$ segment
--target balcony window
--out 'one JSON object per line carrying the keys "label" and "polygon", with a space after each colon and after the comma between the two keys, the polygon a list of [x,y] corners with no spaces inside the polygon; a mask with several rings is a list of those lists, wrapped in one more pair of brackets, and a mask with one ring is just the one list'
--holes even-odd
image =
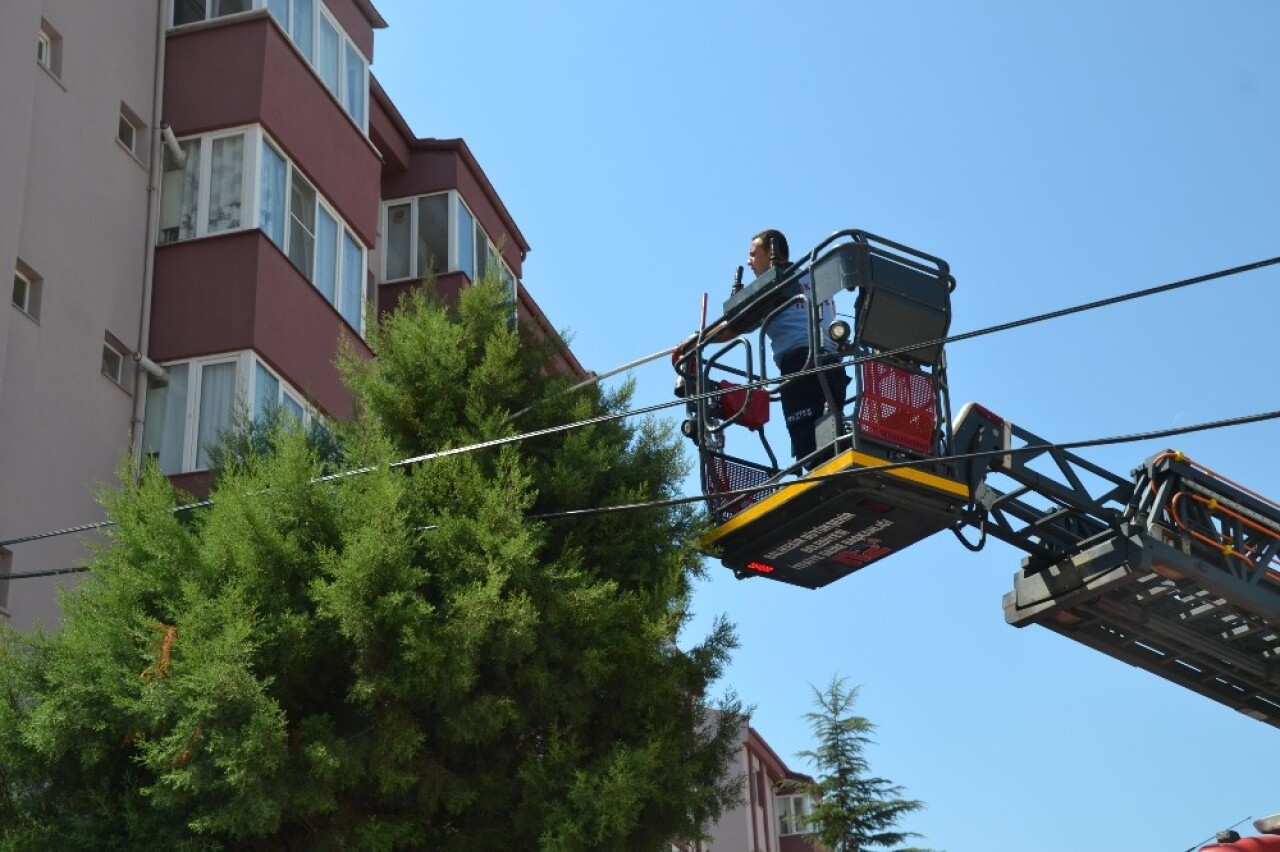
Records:
{"label": "balcony window", "polygon": [[781,795],[776,797],[776,809],[779,821],[779,835],[805,834],[809,831],[809,819],[812,803],[810,797],[806,795]]}
{"label": "balcony window", "polygon": [[259,126],[179,140],[180,157],[165,147],[161,194],[159,243],[163,245],[246,228],[260,228],[349,323],[362,335],[363,287],[353,281],[363,281],[365,250],[357,237],[304,174],[286,158]]}
{"label": "balcony window", "polygon": [[[216,446],[245,413],[261,422],[273,409],[279,409],[305,427],[315,415],[300,393],[275,373],[251,351],[165,365],[168,378],[165,383],[148,376],[143,439],[144,453],[156,459],[163,473],[170,475],[209,469],[210,447]],[[251,408],[245,401],[252,400]]]}
{"label": "balcony window", "polygon": [[266,9],[347,114],[362,131],[367,133],[368,64],[356,45],[319,0],[174,0],[171,27],[179,27],[255,10]]}
{"label": "balcony window", "polygon": [[[261,218],[263,229],[357,333],[363,335],[362,319],[364,296],[363,287],[365,260],[365,250],[352,231],[347,228],[296,167],[279,153],[265,137],[263,143],[261,187],[262,191]],[[284,186],[291,187],[286,195]]]}
{"label": "balcony window", "polygon": [[494,244],[455,190],[421,197],[390,202],[385,208],[383,267],[383,281],[395,281],[449,272],[464,272],[472,281],[480,278],[491,268],[496,269],[499,278],[508,284],[514,301],[515,278]]}

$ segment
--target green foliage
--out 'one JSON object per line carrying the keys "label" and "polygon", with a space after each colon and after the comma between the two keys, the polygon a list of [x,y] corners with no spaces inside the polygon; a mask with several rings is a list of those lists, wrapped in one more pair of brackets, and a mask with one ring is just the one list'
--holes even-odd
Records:
{"label": "green foliage", "polygon": [[577,392],[512,422],[509,415],[565,385],[542,371],[546,350],[513,332],[499,284],[488,280],[466,290],[455,313],[414,296],[378,327],[375,362],[343,359],[360,415],[341,429],[342,459],[365,473],[319,481],[335,459],[333,448],[286,427],[227,446],[208,509],[174,514],[183,499],[153,465],[103,500],[115,525],[86,582],[63,598],[64,622],[55,634],[6,635],[0,658],[0,843],[12,849],[53,848],[657,849],[668,836],[696,837],[735,795],[722,771],[734,746],[740,706],[732,697],[720,701],[721,716],[704,710],[735,640],[726,622],[685,653],[675,647],[697,558],[689,543],[697,517],[682,507],[538,522],[537,513],[672,496],[684,471],[677,439],[664,424],[613,422],[396,468],[390,460],[500,438],[625,408],[628,393]]}
{"label": "green foliage", "polygon": [[[902,818],[925,807],[924,802],[900,798],[903,789],[882,778],[872,776],[865,752],[875,726],[865,718],[851,713],[857,697],[857,687],[849,687],[845,679],[834,676],[824,689],[813,688],[816,710],[805,715],[816,741],[815,748],[799,753],[817,767],[818,779],[815,783],[788,782],[789,789],[815,796],[819,800],[811,812],[808,823],[824,846],[834,852],[862,852],[873,849],[896,847],[919,834],[894,829]],[[898,852],[926,852],[913,848],[904,848]]]}

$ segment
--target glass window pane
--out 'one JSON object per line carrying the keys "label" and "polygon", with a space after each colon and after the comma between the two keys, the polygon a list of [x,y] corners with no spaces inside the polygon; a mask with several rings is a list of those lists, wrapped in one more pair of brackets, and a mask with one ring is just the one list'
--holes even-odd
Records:
{"label": "glass window pane", "polygon": [[209,213],[207,223],[208,232],[212,233],[239,228],[241,224],[241,203],[242,199],[244,136],[236,136],[212,139]]}
{"label": "glass window pane", "polygon": [[304,408],[300,401],[287,391],[283,394],[281,408],[287,415],[292,417],[301,425],[304,421]]}
{"label": "glass window pane", "polygon": [[259,421],[263,420],[270,412],[278,406],[280,383],[278,379],[260,363],[255,364],[255,383],[253,419]]}
{"label": "glass window pane", "polygon": [[314,64],[314,19],[315,15],[314,0],[293,0],[293,14],[289,29],[290,34],[299,49],[309,62]]}
{"label": "glass window pane", "polygon": [[292,173],[289,212],[290,216],[289,257],[308,279],[312,278],[314,265],[316,200],[316,191],[295,167]]}
{"label": "glass window pane", "polygon": [[202,21],[206,19],[206,5],[205,0],[174,0],[173,13],[173,25],[175,26]]}
{"label": "glass window pane", "polygon": [[290,23],[289,16],[289,0],[267,0],[267,7],[271,15],[275,17],[280,24],[282,28],[288,31]]}
{"label": "glass window pane", "polygon": [[347,42],[345,52],[343,106],[360,127],[364,128],[364,102],[366,85],[365,74],[365,64],[363,58],[352,44]]}
{"label": "glass window pane", "polygon": [[406,203],[389,207],[387,213],[386,238],[384,243],[385,259],[385,278],[389,281],[408,279],[411,275],[410,253],[411,213],[411,205]]}
{"label": "glass window pane", "polygon": [[262,148],[260,228],[282,249],[284,244],[285,210],[285,186],[287,171],[285,160],[271,145],[264,140]]}
{"label": "glass window pane", "polygon": [[28,282],[26,278],[19,274],[14,273],[13,284],[12,304],[26,312],[28,305],[28,295],[29,291]]}
{"label": "glass window pane", "polygon": [[157,458],[161,471],[167,475],[181,473],[187,417],[187,404],[188,364],[167,366],[168,384],[159,383],[154,377],[148,377],[143,437],[143,451],[147,456]]}
{"label": "glass window pane", "polygon": [[248,11],[252,8],[252,4],[253,0],[212,0],[212,6],[210,12],[210,17],[218,17]]}
{"label": "glass window pane", "polygon": [[449,197],[446,193],[422,198],[418,200],[418,217],[417,276],[423,277],[430,273],[441,273],[450,269],[448,245],[448,211]]}
{"label": "glass window pane", "polygon": [[209,364],[201,368],[199,418],[197,428],[197,455],[195,469],[207,469],[209,465],[208,447],[219,443],[223,434],[230,429],[235,395],[236,363]]}
{"label": "glass window pane", "polygon": [[361,247],[349,232],[343,231],[342,290],[339,308],[344,319],[359,333],[361,332],[361,317],[363,309],[363,285],[364,281],[363,258]]}
{"label": "glass window pane", "polygon": [[316,63],[317,70],[322,80],[335,96],[339,95],[340,75],[340,62],[341,40],[337,31],[331,22],[322,14],[319,19],[319,42],[318,57]]}
{"label": "glass window pane", "polygon": [[338,225],[336,219],[321,205],[318,212],[316,239],[316,266],[313,282],[319,290],[332,305],[336,300],[338,234]]}
{"label": "glass window pane", "polygon": [[476,280],[483,279],[488,268],[488,263],[491,256],[492,252],[488,245],[487,238],[479,223],[476,221],[475,230]]}
{"label": "glass window pane", "polygon": [[475,281],[475,225],[474,220],[470,212],[460,200],[458,206],[459,261],[458,268],[465,272],[470,280]]}
{"label": "glass window pane", "polygon": [[164,149],[161,194],[160,227],[159,243],[164,244],[192,238],[196,235],[201,149],[200,139],[191,139],[180,142],[180,147],[185,155],[184,165],[179,166],[165,145]]}

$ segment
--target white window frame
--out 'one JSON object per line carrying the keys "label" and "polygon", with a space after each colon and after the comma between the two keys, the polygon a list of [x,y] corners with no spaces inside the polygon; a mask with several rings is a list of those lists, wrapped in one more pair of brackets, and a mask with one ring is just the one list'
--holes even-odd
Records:
{"label": "white window frame", "polygon": [[[269,0],[252,0],[249,9],[224,15],[211,15],[216,0],[206,0],[204,19],[180,24],[174,22],[181,0],[172,0],[168,21],[169,29],[186,27],[265,10],[297,50],[299,54],[310,67],[325,89],[329,91],[343,111],[367,137],[370,94],[369,89],[369,62],[353,39],[327,9],[323,0],[313,0],[310,27],[312,55],[308,57],[294,37],[298,28],[296,0],[282,0],[286,8],[287,20],[281,20],[272,8]],[[338,77],[335,91],[321,76],[318,57],[319,53],[322,17],[338,34]],[[348,70],[348,50],[353,51],[360,61],[361,104],[358,113],[350,111],[346,97],[345,86]]]}
{"label": "white window frame", "polygon": [[[30,309],[32,301],[34,285],[29,276],[19,269],[14,269],[15,292],[11,299],[12,305],[28,316],[33,316]],[[22,295],[20,302],[16,295],[17,283],[19,280],[22,284]]]}
{"label": "white window frame", "polygon": [[[108,332],[103,342],[101,368],[101,373],[115,385],[124,389],[125,365],[130,356],[126,347],[116,339]],[[114,362],[113,366],[109,366],[109,362]]]}
{"label": "white window frame", "polygon": [[37,39],[37,63],[46,70],[52,71],[53,53],[53,46],[52,39],[48,33],[43,29],[38,32]]}
{"label": "white window frame", "polygon": [[121,101],[117,131],[117,140],[121,146],[140,162],[145,160],[146,151],[144,143],[147,138],[147,126],[137,114],[125,103]]}
{"label": "white window frame", "polygon": [[806,794],[777,794],[775,798],[775,809],[777,813],[779,836],[788,836],[805,834],[810,833],[805,819],[812,813],[812,799]]}
{"label": "white window frame", "polygon": [[[233,426],[239,416],[258,417],[256,409],[258,373],[259,366],[277,381],[276,404],[283,407],[286,399],[300,407],[302,411],[301,426],[308,429],[315,419],[322,416],[297,387],[286,380],[252,350],[242,351],[186,360],[169,362],[163,365],[168,370],[185,364],[187,368],[187,387],[181,437],[182,445],[179,455],[179,469],[165,472],[171,476],[205,471],[208,468],[198,466],[200,451],[199,436],[201,401],[205,388],[204,371],[209,368],[231,364],[235,365],[235,377],[231,416]],[[151,419],[152,411],[144,415],[144,423]]]}
{"label": "white window frame", "polygon": [[[318,221],[320,207],[338,223],[337,231],[334,274],[335,292],[331,302],[325,293],[320,293],[343,319],[347,322],[345,311],[348,306],[343,302],[343,239],[346,235],[355,243],[360,252],[359,319],[355,329],[361,338],[365,338],[365,304],[367,297],[364,279],[368,263],[368,248],[358,235],[327,200],[311,180],[292,161],[269,135],[263,130],[261,138],[265,144],[269,144],[277,155],[281,157],[286,164],[283,220],[285,224],[282,243],[277,246],[292,264],[291,254],[292,230],[290,225],[293,215],[292,207],[293,195],[291,189],[296,171],[314,190],[317,208],[314,221]],[[319,266],[319,241],[316,234],[320,228],[317,223],[312,234],[312,272],[309,276],[294,263],[295,268],[320,292],[316,279]],[[260,204],[255,205],[255,216],[260,215]],[[255,179],[254,184],[260,187],[262,181]]]}
{"label": "white window frame", "polygon": [[419,280],[421,276],[418,256],[419,200],[434,196],[447,195],[449,199],[447,209],[448,220],[447,229],[448,259],[444,273],[465,272],[461,262],[460,217],[459,208],[466,211],[473,223],[473,271],[478,270],[481,252],[485,252],[485,266],[496,260],[501,270],[500,277],[509,282],[514,302],[516,294],[516,277],[473,211],[462,198],[459,190],[451,189],[445,191],[392,199],[383,203],[381,215],[381,233],[389,240],[391,208],[407,204],[409,208],[409,277],[390,279],[387,272],[388,251],[382,251],[380,261],[380,280],[384,283]]}
{"label": "white window frame", "polygon": [[[205,237],[210,235],[208,224],[212,179],[213,144],[217,140],[239,136],[243,137],[243,158],[241,176],[241,221],[239,227],[214,231],[213,234],[231,233],[258,227],[259,198],[258,163],[262,131],[259,125],[246,125],[178,139],[179,144],[199,139],[199,172],[197,178],[197,194],[195,232],[191,237],[168,240],[164,238],[164,227],[160,228],[157,237],[160,245],[168,245]],[[162,182],[169,172],[162,171]],[[161,205],[165,203],[162,190]]]}

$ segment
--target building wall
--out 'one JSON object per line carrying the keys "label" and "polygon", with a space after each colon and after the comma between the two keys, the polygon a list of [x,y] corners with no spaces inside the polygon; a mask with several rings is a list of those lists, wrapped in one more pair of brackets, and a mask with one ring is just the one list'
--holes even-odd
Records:
{"label": "building wall", "polygon": [[[130,350],[137,346],[141,321],[154,112],[159,0],[115,0],[111,3],[84,3],[77,0],[5,0],[0,29],[0,106],[5,117],[0,127],[0,258],[7,280],[20,260],[43,279],[38,322],[5,303],[0,331],[0,540],[96,520],[103,516],[93,497],[96,484],[113,482],[116,463],[129,444],[134,372],[132,360],[123,365],[123,388],[101,375],[102,347],[108,331]],[[66,568],[83,559],[83,549],[72,536],[13,547],[8,567],[14,572]],[[8,583],[8,607],[18,628],[56,621],[50,578]],[[36,64],[37,35],[43,19],[62,36],[54,56],[61,61],[56,76]],[[123,103],[141,123],[136,156],[116,140]]]}
{"label": "building wall", "polygon": [[[146,410],[146,376],[130,357],[135,350],[160,364],[248,351],[329,417],[349,417],[352,403],[334,364],[342,336],[352,339],[357,356],[373,357],[358,332],[262,231],[250,227],[156,246],[164,156],[159,126],[166,122],[179,138],[232,128],[260,126],[368,251],[362,289],[366,298],[378,298],[379,232],[383,198],[457,189],[519,279],[528,245],[463,141],[416,138],[372,76],[366,98],[370,128],[367,137],[265,9],[168,29],[169,0],[0,0],[0,239],[0,264],[12,271],[24,263],[42,279],[37,318],[6,304],[0,311],[0,541],[96,522],[105,516],[93,497],[138,448]],[[18,629],[57,625],[54,585],[75,582],[77,574],[0,583],[0,614]],[[86,561],[83,536],[65,535],[0,548],[0,573],[72,569]],[[322,0],[358,51],[371,61],[375,28],[386,25],[368,0]],[[527,292],[513,281],[519,314],[540,336],[555,334]],[[59,35],[55,74],[35,62],[41,26]],[[124,357],[119,384],[102,375],[103,343],[109,336]],[[201,494],[209,477],[184,463],[174,483]],[[137,126],[137,143],[129,151],[117,139],[123,110]],[[567,347],[552,369],[586,375]],[[462,272],[441,277],[454,290],[469,283]]]}

